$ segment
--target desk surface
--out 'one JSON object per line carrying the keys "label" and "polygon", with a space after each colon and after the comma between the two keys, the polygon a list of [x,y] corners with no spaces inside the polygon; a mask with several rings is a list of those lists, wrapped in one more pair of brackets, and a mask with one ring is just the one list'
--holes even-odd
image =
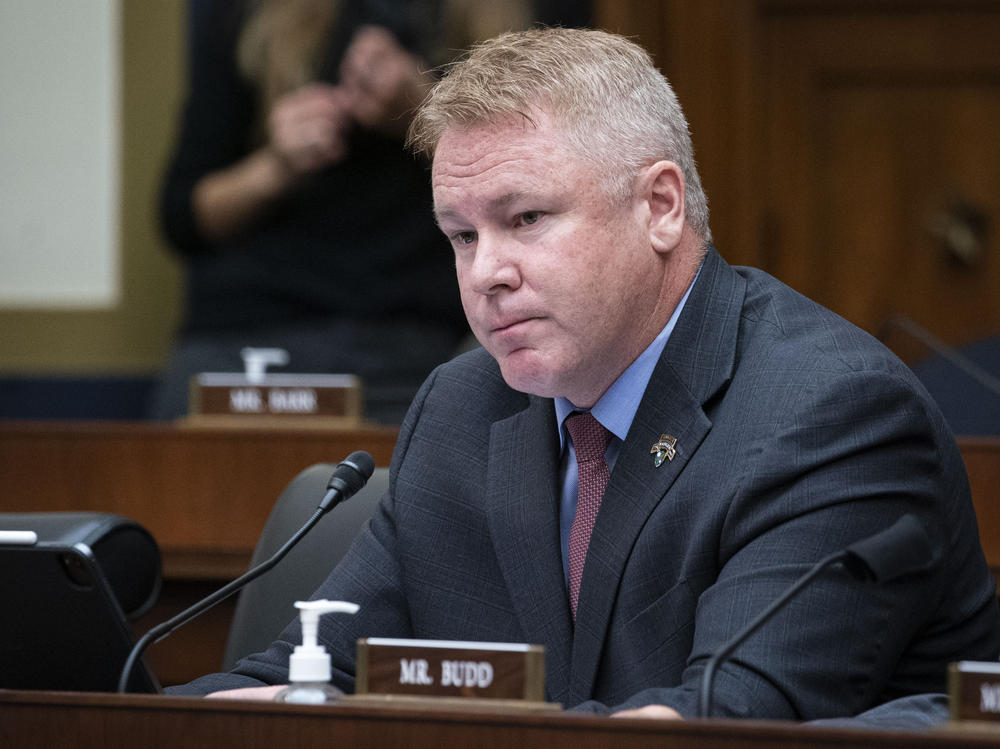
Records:
{"label": "desk surface", "polygon": [[783,747],[802,749],[850,749],[1000,747],[1000,733],[936,731],[923,734],[809,727],[783,722],[706,721],[674,722],[624,720],[564,713],[493,713],[387,707],[336,706],[309,707],[271,703],[242,703],[157,696],[12,692],[0,691],[0,746],[9,749],[61,746],[88,749],[230,746],[246,749],[285,747],[406,747],[410,749],[453,747],[540,749],[646,749],[717,749]]}

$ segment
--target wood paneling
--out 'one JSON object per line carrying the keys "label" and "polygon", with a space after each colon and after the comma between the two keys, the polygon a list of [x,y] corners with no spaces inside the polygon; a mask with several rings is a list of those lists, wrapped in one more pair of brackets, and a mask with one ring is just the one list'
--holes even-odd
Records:
{"label": "wood paneling", "polygon": [[[337,462],[356,449],[368,449],[378,465],[388,465],[396,435],[395,429],[375,427],[355,430],[193,428],[151,423],[28,423],[0,422],[0,475],[3,485],[0,506],[1,511],[97,511],[119,513],[141,523],[154,534],[163,552],[167,576],[185,577],[192,558],[200,566],[192,573],[201,579],[212,576],[227,578],[243,570],[276,497],[298,472],[316,462]],[[231,557],[236,568],[223,563]]]}
{"label": "wood paneling", "polygon": [[968,474],[979,527],[980,538],[988,563],[1000,582],[1000,438],[964,438],[959,441]]}
{"label": "wood paneling", "polygon": [[847,4],[841,13],[825,5],[787,3],[762,15],[764,101],[763,186],[769,234],[760,254],[760,263],[797,289],[873,333],[890,314],[904,313],[950,343],[962,343],[1000,331],[1000,263],[990,257],[964,265],[946,252],[940,232],[950,207],[957,202],[977,207],[987,215],[1000,216],[1000,144],[995,137],[1000,108],[1000,9],[958,4],[923,7]]}

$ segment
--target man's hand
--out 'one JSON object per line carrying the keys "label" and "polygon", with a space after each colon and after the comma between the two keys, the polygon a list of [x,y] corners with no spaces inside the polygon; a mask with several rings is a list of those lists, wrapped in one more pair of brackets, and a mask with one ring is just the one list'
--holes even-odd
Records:
{"label": "man's hand", "polygon": [[683,718],[678,712],[667,706],[654,704],[627,710],[623,710],[615,713],[610,717],[617,718],[624,718],[628,719],[632,718],[670,720],[683,720]]}
{"label": "man's hand", "polygon": [[273,701],[278,692],[285,687],[282,685],[272,685],[274,686],[256,687],[251,687],[219,691],[206,695],[206,698],[215,699],[242,700],[247,701]]}

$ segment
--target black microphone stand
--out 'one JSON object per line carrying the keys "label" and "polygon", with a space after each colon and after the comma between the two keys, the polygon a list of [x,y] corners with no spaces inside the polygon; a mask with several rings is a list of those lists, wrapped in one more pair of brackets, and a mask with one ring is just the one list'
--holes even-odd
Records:
{"label": "black microphone stand", "polygon": [[150,645],[163,639],[180,626],[211,608],[275,566],[302,538],[326,512],[329,508],[321,508],[316,510],[303,527],[284,544],[272,557],[170,619],[150,629],[136,644],[130,652],[122,671],[118,686],[118,693],[126,693],[128,689],[127,684],[137,660]]}
{"label": "black microphone stand", "polygon": [[371,476],[374,468],[371,456],[362,451],[352,454],[338,465],[328,485],[328,490],[313,514],[299,530],[270,558],[210,595],[168,620],[150,629],[136,644],[130,652],[124,664],[118,685],[118,693],[127,693],[129,680],[136,662],[149,645],[165,638],[179,627],[214,606],[275,566],[312,528],[329,510],[361,489]]}

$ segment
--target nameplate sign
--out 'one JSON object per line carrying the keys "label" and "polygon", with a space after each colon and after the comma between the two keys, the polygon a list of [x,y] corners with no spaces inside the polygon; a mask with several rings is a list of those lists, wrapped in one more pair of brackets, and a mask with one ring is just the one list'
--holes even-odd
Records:
{"label": "nameplate sign", "polygon": [[1000,662],[985,662],[963,661],[950,664],[948,676],[950,717],[952,721],[1000,722]]}
{"label": "nameplate sign", "polygon": [[192,377],[190,399],[190,415],[196,420],[202,417],[232,419],[262,418],[298,419],[323,417],[354,425],[360,423],[362,411],[361,381],[357,376],[342,374],[270,374],[251,379],[240,373],[204,373]]}
{"label": "nameplate sign", "polygon": [[359,694],[414,695],[420,696],[478,698],[540,702],[544,701],[544,647],[536,645],[451,641],[367,638],[358,641],[355,690]]}

